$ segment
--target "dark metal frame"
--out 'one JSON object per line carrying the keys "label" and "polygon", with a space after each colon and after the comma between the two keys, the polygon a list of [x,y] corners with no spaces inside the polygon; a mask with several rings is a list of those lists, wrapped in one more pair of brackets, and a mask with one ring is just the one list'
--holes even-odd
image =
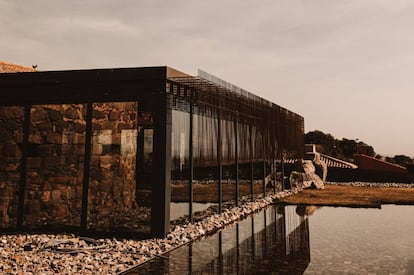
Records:
{"label": "dark metal frame", "polygon": [[[92,104],[96,102],[115,102],[132,101],[145,102],[145,108],[154,114],[153,166],[159,170],[153,174],[151,224],[151,236],[164,237],[170,230],[171,137],[172,113],[173,105],[171,99],[177,99],[181,105],[189,106],[190,118],[190,135],[188,141],[190,145],[189,194],[190,201],[189,214],[192,221],[193,183],[194,178],[193,141],[193,116],[196,110],[210,110],[218,120],[217,161],[219,188],[219,211],[222,212],[222,181],[223,165],[221,153],[222,138],[221,133],[221,119],[230,119],[234,121],[235,147],[235,202],[239,204],[239,182],[240,156],[241,156],[238,123],[247,123],[250,128],[250,134],[251,196],[253,200],[253,164],[257,161],[263,162],[263,188],[265,193],[265,181],[266,161],[281,159],[283,168],[283,149],[289,153],[289,157],[298,158],[303,157],[303,118],[296,114],[201,71],[198,77],[190,76],[167,67],[146,67],[140,68],[108,69],[0,74],[0,91],[5,95],[0,102],[0,106],[23,106],[25,111],[24,119],[22,153],[17,222],[17,229],[24,230],[23,221],[27,163],[27,151],[30,123],[30,110],[32,105],[47,104],[87,104],[85,150],[81,219],[79,231],[87,232],[89,176],[92,129]],[[255,147],[252,138],[252,125],[257,125],[268,140],[262,142],[263,151],[270,145],[261,160],[253,159]],[[166,89],[167,85],[178,86],[180,89]],[[269,165],[273,171],[275,165]]]}

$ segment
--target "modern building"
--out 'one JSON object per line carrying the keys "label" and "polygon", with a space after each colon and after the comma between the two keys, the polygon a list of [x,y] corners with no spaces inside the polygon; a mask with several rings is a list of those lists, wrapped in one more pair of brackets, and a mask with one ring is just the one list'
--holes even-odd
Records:
{"label": "modern building", "polygon": [[304,120],[301,116],[201,71],[197,76],[191,76],[168,67],[133,68],[9,73],[0,74],[0,89],[2,96],[0,100],[0,228],[4,231],[26,230],[31,231],[73,231],[164,237],[174,223],[193,220],[200,211],[221,212],[225,207],[272,192],[278,191],[275,184],[268,184],[272,175],[283,177],[283,159],[301,159],[303,155]]}

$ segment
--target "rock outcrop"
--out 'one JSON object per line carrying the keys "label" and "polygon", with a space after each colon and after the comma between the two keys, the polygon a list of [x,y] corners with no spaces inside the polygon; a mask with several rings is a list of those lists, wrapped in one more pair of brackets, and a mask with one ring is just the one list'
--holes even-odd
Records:
{"label": "rock outcrop", "polygon": [[327,166],[324,162],[320,160],[320,157],[318,153],[315,153],[312,160],[307,159],[302,161],[295,164],[295,171],[291,172],[289,179],[290,184],[292,188],[312,188],[323,189],[327,174]]}

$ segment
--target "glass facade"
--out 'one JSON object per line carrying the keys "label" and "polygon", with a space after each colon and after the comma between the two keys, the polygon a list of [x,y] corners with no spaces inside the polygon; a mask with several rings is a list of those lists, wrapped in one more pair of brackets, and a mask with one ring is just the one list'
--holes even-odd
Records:
{"label": "glass facade", "polygon": [[18,200],[19,189],[21,174],[21,166],[22,152],[21,148],[23,139],[24,108],[17,106],[9,106],[5,107],[0,107],[0,228],[15,228],[17,220]]}
{"label": "glass facade", "polygon": [[301,158],[303,154],[303,118],[298,115],[224,82],[178,73],[166,67],[27,73],[0,75],[0,84],[12,95],[0,103],[0,229],[55,230],[79,230],[108,233],[141,233],[161,237],[168,233],[171,226],[200,219],[242,202],[282,189],[283,163]]}
{"label": "glass facade", "polygon": [[79,226],[82,202],[82,192],[84,156],[85,152],[86,104],[47,104],[45,105],[35,105],[30,108],[30,123],[27,152],[27,163],[24,208],[24,225],[31,228],[46,227]]}
{"label": "glass facade", "polygon": [[[145,211],[138,208],[136,200],[136,168],[137,138],[138,128],[137,124],[138,116],[138,102],[101,102],[103,103],[92,103],[92,131],[90,165],[88,199],[88,226],[90,229],[106,231],[115,231],[121,228],[132,230],[136,230],[142,220],[140,214]],[[144,217],[148,215],[141,215]]]}

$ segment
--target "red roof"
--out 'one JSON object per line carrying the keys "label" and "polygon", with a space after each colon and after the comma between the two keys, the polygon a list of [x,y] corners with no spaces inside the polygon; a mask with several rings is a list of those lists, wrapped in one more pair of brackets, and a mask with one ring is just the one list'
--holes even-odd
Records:
{"label": "red roof", "polygon": [[0,73],[6,73],[25,72],[36,72],[37,70],[33,68],[23,66],[6,62],[0,61]]}

